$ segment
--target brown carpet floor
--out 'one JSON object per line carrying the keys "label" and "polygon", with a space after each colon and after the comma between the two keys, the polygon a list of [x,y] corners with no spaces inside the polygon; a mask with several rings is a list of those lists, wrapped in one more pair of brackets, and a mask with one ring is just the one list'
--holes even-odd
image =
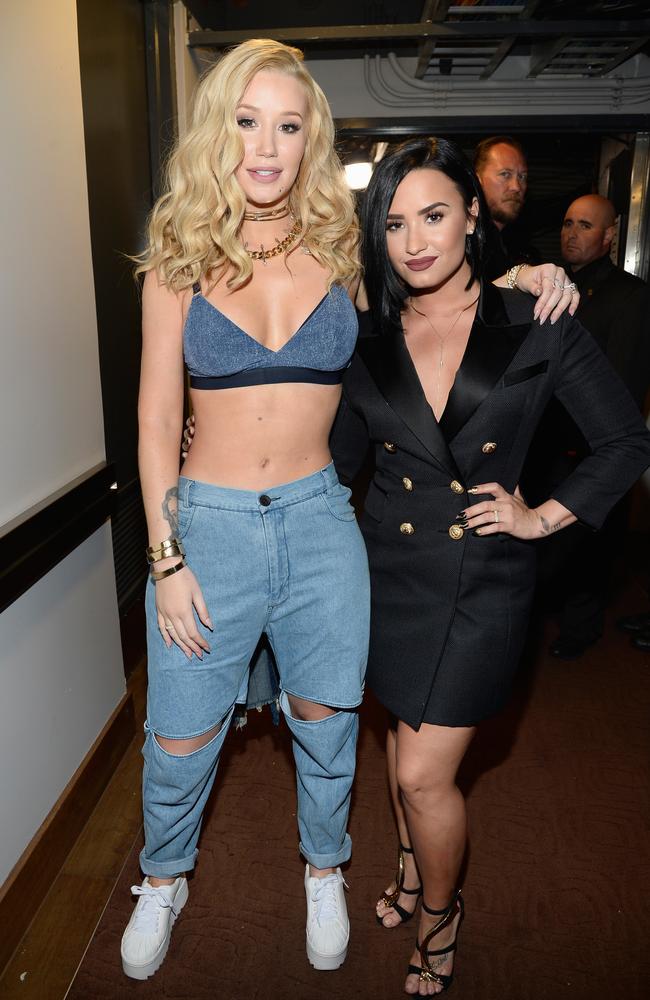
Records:
{"label": "brown carpet floor", "polygon": [[[650,657],[630,649],[627,639],[610,627],[606,638],[578,662],[567,664],[538,653],[522,671],[513,702],[504,716],[484,724],[463,767],[462,784],[469,801],[471,842],[463,883],[467,914],[461,934],[453,996],[457,1000],[587,1000],[601,995],[611,1000],[645,1000],[650,995],[649,810]],[[204,828],[198,867],[190,887],[190,900],[175,927],[170,952],[160,972],[149,982],[132,982],[122,975],[119,954],[120,935],[132,909],[129,886],[140,879],[135,846],[68,995],[68,1000],[114,1000],[161,997],[179,1000],[367,1000],[386,1000],[400,997],[415,924],[389,932],[376,925],[373,909],[377,895],[389,881],[394,866],[395,836],[385,787],[381,709],[369,698],[363,709],[358,769],[350,826],[355,852],[346,873],[352,934],[347,962],[339,972],[315,972],[305,960],[303,871],[296,849],[294,778],[287,728],[274,729],[266,715],[253,714],[246,732],[229,734],[220,779]],[[549,628],[533,644],[544,651]]]}

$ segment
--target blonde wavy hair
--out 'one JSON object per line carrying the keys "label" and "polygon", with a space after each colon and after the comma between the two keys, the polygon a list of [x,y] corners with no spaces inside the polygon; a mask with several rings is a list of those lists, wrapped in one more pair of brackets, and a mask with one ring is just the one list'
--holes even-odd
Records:
{"label": "blonde wavy hair", "polygon": [[228,287],[235,289],[245,284],[252,274],[252,264],[240,235],[246,201],[235,174],[244,156],[243,142],[236,120],[236,108],[253,77],[262,70],[282,72],[299,80],[305,89],[308,106],[306,147],[297,177],[289,195],[289,207],[301,226],[301,238],[316,260],[329,271],[330,284],[350,281],[358,274],[358,229],[353,198],[347,186],[339,158],[334,149],[334,124],[324,93],[305,68],[302,51],[269,39],[248,40],[228,52],[201,80],[195,97],[191,128],[177,144],[166,163],[165,192],[156,203],[150,215],[147,230],[148,246],[135,258],[136,274],[155,269],[161,281],[178,293],[220,267],[229,269]]}

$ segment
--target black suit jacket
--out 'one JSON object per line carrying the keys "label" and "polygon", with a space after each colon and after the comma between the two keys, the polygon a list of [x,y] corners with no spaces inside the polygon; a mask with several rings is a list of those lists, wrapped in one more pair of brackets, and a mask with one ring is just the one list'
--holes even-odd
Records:
{"label": "black suit jacket", "polygon": [[581,269],[573,276],[581,295],[577,318],[590,332],[641,408],[650,382],[650,290],[645,282],[613,264],[608,254]]}
{"label": "black suit jacket", "polygon": [[[581,297],[576,317],[591,334],[641,409],[650,383],[650,289],[644,281],[614,265],[607,254],[582,268],[574,275]],[[576,422],[557,399],[552,399],[538,428],[522,477],[522,487],[532,502],[539,502],[570,469],[589,453],[589,445]]]}
{"label": "black suit jacket", "polygon": [[440,423],[436,420],[422,390],[401,330],[386,338],[366,330],[345,378],[343,399],[332,434],[332,452],[341,479],[351,481],[371,446],[375,469],[361,521],[370,560],[373,606],[368,680],[388,709],[416,728],[422,721],[464,726],[498,710],[506,697],[523,642],[534,581],[534,545],[503,535],[480,537],[462,531],[457,522],[458,511],[485,498],[467,494],[469,485],[497,481],[511,493],[517,484],[533,433],[550,397],[555,393],[577,421],[594,451],[554,493],[555,498],[593,528],[598,527],[614,503],[650,463],[650,437],[631,398],[588,333],[566,313],[555,326],[532,322],[533,299],[521,293],[484,285],[464,357]]}

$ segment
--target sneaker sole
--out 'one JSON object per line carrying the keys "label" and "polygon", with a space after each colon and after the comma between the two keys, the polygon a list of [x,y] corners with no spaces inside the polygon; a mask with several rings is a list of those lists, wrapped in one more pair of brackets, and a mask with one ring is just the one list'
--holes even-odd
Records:
{"label": "sneaker sole", "polygon": [[122,965],[125,975],[131,978],[142,981],[147,979],[156,973],[162,964],[166,956],[174,923],[188,899],[189,893],[187,882],[185,882],[178,891],[174,901],[177,908],[177,914],[172,913],[168,928],[167,934],[154,958],[145,965],[132,965],[122,957]]}
{"label": "sneaker sole", "polygon": [[342,951],[335,955],[331,956],[324,956],[314,951],[307,942],[307,956],[310,963],[315,969],[322,971],[330,971],[338,969],[344,962],[347,956],[348,945]]}

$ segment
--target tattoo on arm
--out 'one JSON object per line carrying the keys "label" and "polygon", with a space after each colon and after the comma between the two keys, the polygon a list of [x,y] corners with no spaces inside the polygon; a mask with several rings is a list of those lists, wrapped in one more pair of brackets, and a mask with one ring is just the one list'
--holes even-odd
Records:
{"label": "tattoo on arm", "polygon": [[539,514],[542,527],[543,534],[547,535],[555,532],[561,529],[562,526],[561,523],[556,523],[551,525],[545,517]]}
{"label": "tattoo on arm", "polygon": [[162,505],[162,513],[164,518],[168,523],[170,527],[170,532],[171,536],[176,536],[178,532],[178,519],[177,515],[178,509],[178,487],[172,487],[166,493]]}

